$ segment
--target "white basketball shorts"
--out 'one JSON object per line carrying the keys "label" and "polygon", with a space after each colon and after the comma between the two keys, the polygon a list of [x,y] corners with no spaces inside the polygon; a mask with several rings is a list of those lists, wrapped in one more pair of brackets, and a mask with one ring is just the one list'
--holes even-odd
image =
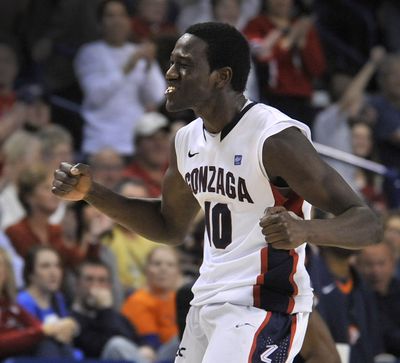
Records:
{"label": "white basketball shorts", "polygon": [[176,355],[175,363],[291,363],[302,347],[308,321],[309,313],[299,313],[291,315],[275,312],[270,312],[251,306],[242,306],[225,303],[208,305],[198,307],[192,306],[186,318],[186,325],[182,340]]}

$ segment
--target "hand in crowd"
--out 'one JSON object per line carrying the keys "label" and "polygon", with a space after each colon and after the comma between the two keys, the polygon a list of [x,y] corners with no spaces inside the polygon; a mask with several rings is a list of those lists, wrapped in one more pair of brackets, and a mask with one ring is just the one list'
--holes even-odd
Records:
{"label": "hand in crowd", "polygon": [[138,47],[128,60],[123,69],[125,74],[127,74],[131,72],[135,67],[137,63],[140,59],[143,59],[147,61],[149,66],[154,59],[155,59],[157,50],[155,44],[151,42],[145,42],[138,46]]}
{"label": "hand in crowd", "polygon": [[65,200],[74,201],[82,200],[90,190],[93,182],[89,166],[85,164],[80,163],[74,166],[68,163],[62,162],[56,172],[55,170],[53,183],[52,192],[59,197]]}
{"label": "hand in crowd", "polygon": [[370,61],[377,67],[378,67],[386,56],[386,51],[384,47],[380,46],[376,46],[372,48],[370,52]]}
{"label": "hand in crowd", "polygon": [[44,324],[43,329],[45,334],[49,336],[62,343],[67,344],[71,343],[75,335],[78,330],[78,325],[74,319],[68,317],[66,318],[60,319],[56,321]]}
{"label": "hand in crowd", "polygon": [[297,20],[293,23],[289,29],[287,36],[282,40],[281,44],[282,48],[286,49],[290,49],[294,47],[302,48],[305,46],[307,35],[313,23],[313,19],[308,16],[302,16]]}
{"label": "hand in crowd", "polygon": [[93,287],[90,291],[87,300],[88,305],[96,309],[103,309],[110,308],[113,304],[113,298],[111,289],[103,287]]}
{"label": "hand in crowd", "polygon": [[150,362],[154,362],[156,359],[156,353],[153,348],[152,348],[149,346],[141,346],[139,349],[140,355],[144,358],[148,360]]}
{"label": "hand in crowd", "polygon": [[264,215],[260,220],[260,225],[262,229],[262,232],[265,237],[266,242],[273,247],[277,249],[293,249],[306,242],[306,236],[303,223],[298,223],[303,221],[302,218],[298,217],[294,212],[288,211],[283,207],[279,206],[280,207],[271,207],[266,209]]}

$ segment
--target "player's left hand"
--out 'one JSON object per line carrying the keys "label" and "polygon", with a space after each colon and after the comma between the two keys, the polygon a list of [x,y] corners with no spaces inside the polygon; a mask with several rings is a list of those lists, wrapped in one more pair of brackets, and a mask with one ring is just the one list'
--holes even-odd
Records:
{"label": "player's left hand", "polygon": [[304,228],[304,220],[292,212],[287,210],[281,206],[277,207],[270,207],[265,210],[264,215],[260,220],[259,224],[262,228],[262,232],[265,237],[266,242],[276,249],[285,249],[287,250],[295,248],[302,244],[306,241],[306,234]]}

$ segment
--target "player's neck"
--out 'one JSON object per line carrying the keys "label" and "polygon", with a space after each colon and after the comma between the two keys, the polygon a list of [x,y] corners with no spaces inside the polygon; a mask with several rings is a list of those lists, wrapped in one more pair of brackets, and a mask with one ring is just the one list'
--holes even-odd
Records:
{"label": "player's neck", "polygon": [[239,113],[247,101],[243,94],[231,94],[230,97],[215,97],[213,104],[203,108],[202,110],[198,110],[197,115],[203,119],[204,125],[207,131],[211,133],[217,133],[221,131],[226,125],[230,123],[235,116]]}

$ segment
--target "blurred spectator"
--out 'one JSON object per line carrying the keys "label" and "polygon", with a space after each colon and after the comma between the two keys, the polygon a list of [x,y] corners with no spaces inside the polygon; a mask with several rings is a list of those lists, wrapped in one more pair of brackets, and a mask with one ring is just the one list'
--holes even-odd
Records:
{"label": "blurred spectator", "polygon": [[113,298],[111,286],[111,278],[109,269],[102,261],[84,261],[78,269],[77,286],[76,293],[72,309],[72,314],[79,324],[80,328],[79,333],[75,339],[76,346],[81,348],[87,358],[98,358],[112,360],[132,360],[138,363],[142,363],[149,362],[146,357],[149,348],[138,346],[138,338],[134,329],[130,322],[121,314],[117,311],[113,309]]}
{"label": "blurred spectator", "polygon": [[[144,238],[133,231],[129,230],[118,224],[114,224],[110,233],[104,236],[101,241],[103,245],[108,247],[111,252],[115,257],[116,263],[118,270],[118,277],[123,288],[125,297],[129,296],[134,290],[145,287],[145,266],[148,255],[155,247],[160,245]],[[135,197],[144,198],[148,197],[146,185],[140,180],[134,179],[130,179],[121,183],[115,190],[118,193],[127,197]]]}
{"label": "blurred spectator", "polygon": [[46,92],[43,87],[38,84],[28,84],[21,87],[17,90],[17,99],[24,104],[26,109],[25,112],[24,125],[26,129],[34,131],[40,130],[50,124],[51,120],[51,113],[49,96]]}
{"label": "blurred spectator", "polygon": [[[340,72],[334,72],[330,77],[330,96],[333,103],[315,117],[313,132],[314,140],[320,143],[349,153],[353,153],[353,149],[352,124],[356,121],[360,121],[372,125],[375,121],[375,114],[367,104],[366,99],[366,89],[377,68],[385,55],[383,48],[377,47],[371,51],[369,59],[354,77]],[[327,158],[326,161],[339,172],[342,176],[356,191],[360,191],[357,184],[357,168],[343,162]]]}
{"label": "blurred spectator", "polygon": [[21,173],[18,180],[18,194],[21,202],[24,206],[27,214],[25,218],[7,228],[6,232],[18,254],[25,258],[32,247],[37,246],[52,246],[59,252],[62,257],[63,261],[67,266],[72,267],[76,265],[88,255],[96,255],[98,246],[94,244],[90,244],[86,242],[72,246],[65,244],[62,235],[62,230],[60,225],[53,225],[49,224],[49,217],[54,213],[58,206],[60,200],[51,192],[52,184],[52,173],[46,168],[42,164],[31,166]]}
{"label": "blurred spectator", "polygon": [[42,158],[44,163],[48,166],[50,170],[56,170],[59,166],[61,162],[73,163],[74,159],[73,148],[73,143],[72,136],[68,130],[61,126],[55,124],[51,124],[40,130],[37,134],[42,145]]}
{"label": "blurred spectator", "polygon": [[355,251],[331,247],[323,247],[321,251],[321,256],[309,250],[307,268],[310,274],[315,296],[317,303],[316,307],[327,324],[332,335],[337,345],[341,346],[345,345],[349,353],[349,363],[372,363],[375,356],[383,352],[383,345],[378,316],[378,309],[372,292],[367,287],[363,280],[352,266],[350,262],[354,255]]}
{"label": "blurred spectator", "polygon": [[[382,177],[370,171],[357,167],[355,177],[356,187],[366,201],[376,212],[383,213],[386,211],[386,198],[382,191]],[[378,161],[377,156],[377,151],[375,145],[375,141],[373,137],[373,129],[370,124],[366,123],[363,120],[354,122],[351,127],[352,137],[352,146],[353,154],[367,160]]]}
{"label": "blurred spectator", "polygon": [[124,164],[124,160],[122,156],[113,148],[105,147],[92,154],[88,159],[88,163],[91,167],[92,174],[94,179],[99,182],[111,189],[112,189],[121,182],[123,178]]}
{"label": "blurred spectator", "polygon": [[135,124],[140,116],[148,109],[155,108],[163,101],[166,85],[165,80],[155,59],[155,47],[151,44],[136,45],[128,41],[130,34],[130,21],[127,7],[123,0],[106,0],[101,3],[98,12],[103,35],[102,40],[86,44],[79,51],[75,60],[75,69],[84,94],[83,111],[83,116],[85,120],[82,150],[84,154],[89,155],[97,152],[104,147],[111,147],[121,154],[127,156],[131,156],[134,150],[133,141]]}
{"label": "blurred spectator", "polygon": [[170,140],[169,135],[169,126],[168,119],[160,113],[150,112],[145,114],[139,119],[135,129],[135,152],[132,162],[126,167],[124,175],[140,179],[144,181],[147,189],[149,197],[159,197],[161,193],[163,177],[168,167]]}
{"label": "blurred spectator", "polygon": [[24,277],[27,288],[19,293],[16,300],[28,311],[48,327],[50,338],[41,348],[40,356],[48,358],[64,357],[66,358],[79,357],[78,351],[74,351],[72,344],[74,335],[78,332],[79,327],[75,320],[71,318],[66,306],[64,298],[60,290],[62,279],[62,270],[60,258],[57,252],[52,248],[43,246],[39,246],[30,250],[26,257],[24,271]]}
{"label": "blurred spectator", "polygon": [[393,354],[400,359],[400,280],[395,278],[396,260],[396,252],[393,245],[387,242],[383,242],[377,245],[370,246],[362,250],[357,259],[357,266],[360,272],[375,293],[380,314],[379,319],[380,324],[383,333],[385,352]]}
{"label": "blurred spectator", "polygon": [[110,235],[114,225],[114,222],[107,216],[89,204],[84,203],[80,214],[77,215],[78,223],[81,223],[80,228],[81,239],[92,243],[98,244],[99,248],[98,254],[98,258],[108,266],[111,272],[114,308],[119,310],[125,297],[121,282],[118,275],[118,268],[117,261],[114,254],[112,252],[105,244],[101,243],[102,239]]}
{"label": "blurred spectator", "polygon": [[313,91],[314,81],[323,75],[325,68],[325,59],[312,17],[308,15],[293,16],[295,8],[294,0],[264,0],[264,8],[260,15],[249,21],[243,31],[250,43],[257,71],[258,80],[260,85],[261,100],[294,118],[311,125],[314,117],[314,111],[311,105],[311,98]]}
{"label": "blurred spectator", "polygon": [[175,305],[176,291],[178,287],[180,274],[178,264],[178,258],[174,250],[166,245],[155,249],[149,254],[146,266],[146,270],[147,286],[134,292],[125,302],[122,308],[122,313],[130,320],[137,330],[144,343],[152,347],[157,356],[157,361],[162,361],[173,362],[179,344]]}
{"label": "blurred spectator", "polygon": [[8,254],[0,247],[0,360],[12,356],[33,354],[32,353],[36,345],[40,342],[43,337],[43,332],[40,321],[35,318],[30,314],[16,302],[16,288],[13,274],[13,270]]}
{"label": "blurred spectator", "polygon": [[133,37],[137,42],[150,40],[154,41],[161,36],[178,36],[178,31],[174,23],[170,22],[168,18],[169,2],[168,0],[136,0],[136,10],[131,22]]}
{"label": "blurred spectator", "polygon": [[0,206],[1,226],[2,230],[15,223],[25,216],[25,211],[18,197],[17,185],[17,181],[20,176],[26,169],[30,165],[39,163],[41,159],[41,144],[37,137],[23,130],[19,130],[9,137],[2,147],[1,151],[4,158],[4,162],[1,179]]}
{"label": "blurred spectator", "polygon": [[379,92],[370,98],[370,103],[375,109],[377,113],[377,121],[375,129],[375,136],[377,140],[380,153],[381,161],[388,166],[395,167],[400,171],[400,55],[396,54],[388,54],[381,64],[378,71],[378,76]]}

